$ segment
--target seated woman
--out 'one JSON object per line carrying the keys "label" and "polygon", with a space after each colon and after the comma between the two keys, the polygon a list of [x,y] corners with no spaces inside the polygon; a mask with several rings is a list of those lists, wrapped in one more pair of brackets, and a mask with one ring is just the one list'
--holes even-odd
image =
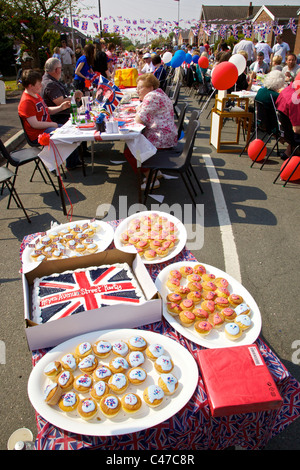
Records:
{"label": "seated woman", "polygon": [[[264,86],[259,89],[255,98],[255,100],[263,103],[267,109],[273,112],[274,108],[273,102],[275,103],[279,95],[279,91],[285,86],[285,76],[281,71],[277,70],[273,70],[267,74],[264,79]],[[272,103],[272,98],[274,99]]]}
{"label": "seated woman", "polygon": [[83,55],[77,60],[75,68],[75,74],[73,83],[76,90],[85,91],[85,80],[89,80],[94,74],[93,68],[94,60],[94,54],[95,48],[93,44],[88,44],[84,46]]}
{"label": "seated woman", "polygon": [[277,70],[274,70],[265,75],[264,82],[264,86],[259,89],[256,95],[255,100],[257,103],[257,116],[256,114],[257,123],[265,128],[269,132],[278,132],[278,125],[275,106],[275,103],[279,95],[279,91],[285,86],[285,78],[283,73]]}
{"label": "seated woman", "polygon": [[[66,109],[70,107],[70,99],[66,99],[58,106],[48,107],[40,95],[42,88],[42,74],[36,70],[29,69],[24,71],[22,75],[22,84],[25,89],[21,97],[18,108],[19,115],[23,122],[24,130],[33,144],[38,143],[38,138],[41,133],[50,133],[60,126],[59,124],[51,120],[50,116]],[[66,165],[68,169],[72,169],[78,166],[80,163],[78,155],[72,155],[66,159]]]}
{"label": "seated woman", "polygon": [[[145,128],[143,132],[146,138],[158,149],[168,149],[174,147],[177,143],[177,129],[174,120],[174,115],[173,104],[171,100],[159,87],[159,81],[152,73],[148,73],[139,76],[137,79],[137,92],[141,103],[138,107],[135,119],[137,123],[143,124]],[[129,156],[130,152],[126,151],[125,155],[132,167],[136,170],[136,160],[133,156]],[[158,187],[160,183],[156,182],[154,187]]]}
{"label": "seated woman", "polygon": [[274,55],[272,61],[272,71],[275,70],[283,71],[282,70],[283,68],[281,64],[282,64],[282,57],[279,55]]}

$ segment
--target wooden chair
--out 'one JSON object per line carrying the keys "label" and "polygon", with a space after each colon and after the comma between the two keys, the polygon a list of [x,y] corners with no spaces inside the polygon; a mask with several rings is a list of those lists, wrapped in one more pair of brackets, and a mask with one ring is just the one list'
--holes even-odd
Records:
{"label": "wooden chair", "polygon": [[[250,139],[252,120],[252,112],[250,112],[248,108],[249,104],[249,99],[244,97],[239,97],[233,94],[229,94],[221,98],[217,95],[215,99],[215,105],[211,112],[211,119],[210,142],[216,149],[218,153],[235,153],[239,152],[239,148],[231,146],[239,144],[241,126],[245,127],[247,130],[246,142]],[[230,119],[234,120],[236,123],[236,133],[235,140],[230,140],[228,141],[222,140],[221,135],[225,122]],[[227,110],[226,105],[229,99],[235,102],[235,106]],[[229,146],[231,147],[224,148],[224,146]]]}

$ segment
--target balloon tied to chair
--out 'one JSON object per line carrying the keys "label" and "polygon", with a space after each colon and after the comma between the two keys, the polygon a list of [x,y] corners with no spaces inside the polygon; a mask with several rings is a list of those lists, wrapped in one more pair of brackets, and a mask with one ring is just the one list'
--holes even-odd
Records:
{"label": "balloon tied to chair", "polygon": [[251,142],[248,147],[248,156],[249,156],[251,160],[258,162],[262,161],[265,157],[267,153],[267,149],[264,141],[260,139],[257,138]]}
{"label": "balloon tied to chair", "polygon": [[287,160],[282,164],[281,169],[280,177],[282,181],[296,181],[300,179],[300,156],[293,156],[293,157],[288,160]]}

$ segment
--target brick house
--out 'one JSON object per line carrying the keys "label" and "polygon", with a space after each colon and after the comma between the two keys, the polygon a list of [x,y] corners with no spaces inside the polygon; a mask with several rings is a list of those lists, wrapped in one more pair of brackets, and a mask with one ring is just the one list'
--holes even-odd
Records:
{"label": "brick house", "polygon": [[183,30],[180,30],[178,36],[178,46],[186,45],[186,47],[189,43],[189,30],[187,29]]}
{"label": "brick house", "polygon": [[[250,22],[253,17],[259,11],[260,7],[258,6],[252,6],[251,1],[249,6],[222,6],[202,5],[200,13],[200,22],[198,38],[198,44],[207,40],[211,44],[213,44],[220,39],[219,29],[221,25],[229,26],[235,24],[241,29],[241,25],[246,22]],[[207,34],[204,27],[205,23],[211,30],[211,35]]]}
{"label": "brick house", "polygon": [[[288,43],[292,52],[299,55],[300,49],[300,27],[299,6],[285,5],[280,6],[278,5],[274,6],[270,5],[263,5],[255,15],[252,21],[252,27],[255,25],[262,25],[266,23],[276,22],[280,26],[284,26],[282,34],[284,42]],[[269,44],[272,48],[275,42],[275,35],[272,27],[272,31],[265,37],[265,42]],[[298,25],[296,34],[293,34],[292,30],[287,27],[290,19],[294,19],[296,25]],[[258,28],[258,33],[254,34],[252,29],[252,38],[256,37],[257,39],[261,39],[259,30]]]}
{"label": "brick house", "polygon": [[[208,39],[209,43],[213,44],[220,39],[220,35],[219,30],[222,25],[228,26],[237,25],[239,32],[242,32],[242,24],[248,24],[252,29],[252,39],[256,38],[261,40],[260,28],[265,24],[270,24],[273,22],[279,25],[283,25],[283,40],[289,44],[291,49],[297,56],[300,52],[300,10],[299,6],[285,5],[273,5],[253,6],[251,1],[248,6],[210,6],[202,5],[200,15],[200,23],[198,39],[198,44]],[[273,30],[265,37],[265,42],[272,47],[275,41],[275,36]],[[295,23],[298,27],[295,35],[287,26],[290,19],[294,19]],[[212,30],[210,36],[206,32],[205,24]],[[257,32],[253,30],[257,26]],[[229,31],[226,37],[231,34]]]}

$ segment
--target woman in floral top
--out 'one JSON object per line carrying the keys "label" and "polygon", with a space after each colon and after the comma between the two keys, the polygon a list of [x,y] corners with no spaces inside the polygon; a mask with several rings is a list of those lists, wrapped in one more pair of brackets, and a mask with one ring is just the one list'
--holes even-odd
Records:
{"label": "woman in floral top", "polygon": [[177,129],[174,120],[174,115],[173,104],[169,97],[159,88],[159,81],[151,72],[138,77],[137,82],[137,92],[142,104],[137,108],[136,121],[146,126],[143,132],[146,138],[158,149],[169,148],[174,147],[177,143]]}
{"label": "woman in floral top", "polygon": [[[141,74],[137,79],[137,92],[141,103],[138,107],[135,119],[137,123],[143,124],[145,126],[143,133],[148,140],[158,149],[168,149],[174,147],[177,143],[177,129],[174,120],[174,115],[173,104],[169,97],[159,87],[160,83],[153,73]],[[124,154],[134,171],[136,171],[136,160],[127,147]],[[150,170],[142,169],[146,177]],[[158,188],[160,184],[156,181],[153,188]],[[145,189],[146,183],[142,183],[142,189]]]}

